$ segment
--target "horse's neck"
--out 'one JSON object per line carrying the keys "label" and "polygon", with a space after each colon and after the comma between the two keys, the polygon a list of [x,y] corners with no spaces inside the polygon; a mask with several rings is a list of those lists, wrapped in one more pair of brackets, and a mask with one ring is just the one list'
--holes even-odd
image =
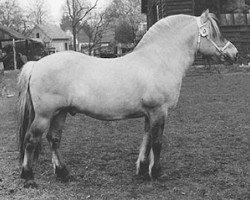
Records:
{"label": "horse's neck", "polygon": [[173,73],[181,79],[185,74],[186,70],[193,64],[196,51],[197,47],[197,40],[198,36],[197,29],[194,28],[194,23],[187,25],[174,34],[170,35],[164,32],[160,33],[162,35],[161,39],[156,40],[148,46],[144,45],[145,52],[150,58],[155,59],[159,59],[164,68],[169,71]]}

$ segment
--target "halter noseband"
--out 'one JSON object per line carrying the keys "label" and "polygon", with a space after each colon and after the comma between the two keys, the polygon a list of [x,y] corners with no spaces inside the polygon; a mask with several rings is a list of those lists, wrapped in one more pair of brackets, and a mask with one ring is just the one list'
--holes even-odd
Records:
{"label": "halter noseband", "polygon": [[199,29],[198,42],[198,46],[197,51],[198,51],[200,47],[201,37],[204,37],[208,39],[220,53],[221,54],[223,54],[225,50],[231,43],[230,41],[227,42],[224,47],[219,47],[209,36],[209,31],[206,26],[205,28],[206,23],[202,24],[201,21],[200,17],[198,17],[196,18]]}

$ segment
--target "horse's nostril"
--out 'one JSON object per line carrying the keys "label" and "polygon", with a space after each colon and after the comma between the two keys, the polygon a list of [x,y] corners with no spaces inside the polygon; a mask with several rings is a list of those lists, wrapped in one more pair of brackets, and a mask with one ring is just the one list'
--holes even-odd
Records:
{"label": "horse's nostril", "polygon": [[235,55],[235,61],[237,61],[239,57],[239,53],[237,52]]}
{"label": "horse's nostril", "polygon": [[238,51],[235,56],[236,59],[238,59],[239,55]]}

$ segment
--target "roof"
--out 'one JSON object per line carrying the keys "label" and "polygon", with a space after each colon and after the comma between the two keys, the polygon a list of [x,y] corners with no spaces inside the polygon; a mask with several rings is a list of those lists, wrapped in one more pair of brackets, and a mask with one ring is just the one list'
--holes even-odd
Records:
{"label": "roof", "polygon": [[12,29],[2,25],[0,25],[0,41],[4,41],[11,40],[14,38],[15,39],[28,39],[25,36],[18,32]]}
{"label": "roof", "polygon": [[45,25],[39,24],[41,25],[36,25],[36,27],[37,27],[43,31],[49,38],[54,39],[69,39],[69,37],[59,26],[51,24],[47,24]]}

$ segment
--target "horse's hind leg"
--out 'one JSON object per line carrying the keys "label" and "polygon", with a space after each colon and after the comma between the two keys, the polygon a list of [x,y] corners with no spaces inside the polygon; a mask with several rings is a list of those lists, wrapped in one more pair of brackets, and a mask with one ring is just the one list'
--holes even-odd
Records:
{"label": "horse's hind leg", "polygon": [[25,137],[25,143],[24,148],[25,146],[24,152],[24,156],[22,165],[21,178],[25,179],[26,181],[24,187],[35,187],[37,186],[35,182],[34,181],[34,176],[32,168],[32,163],[34,152],[40,142],[42,138],[42,134],[49,128],[50,120],[49,118],[42,117],[37,114],[28,132]]}
{"label": "horse's hind leg", "polygon": [[47,140],[49,141],[52,153],[52,162],[55,174],[59,178],[63,181],[67,181],[69,178],[69,173],[64,163],[63,163],[61,155],[59,150],[62,133],[62,129],[63,130],[66,118],[67,112],[63,111],[60,111],[52,120],[50,126],[50,128],[47,134]]}

